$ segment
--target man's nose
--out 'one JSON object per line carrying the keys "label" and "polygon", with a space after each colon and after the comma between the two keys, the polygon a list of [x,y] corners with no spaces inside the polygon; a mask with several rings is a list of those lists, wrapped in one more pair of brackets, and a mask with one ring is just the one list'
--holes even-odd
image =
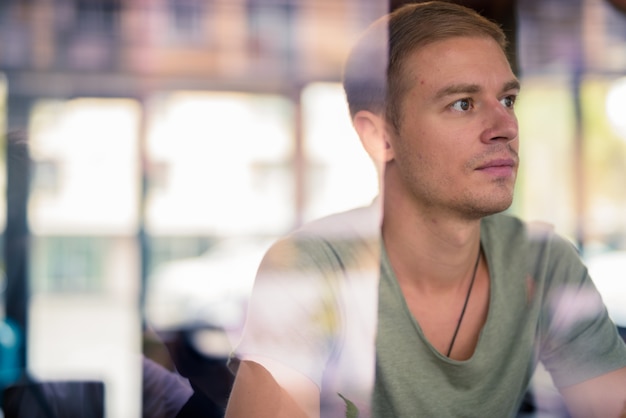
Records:
{"label": "man's nose", "polygon": [[518,138],[518,124],[516,116],[513,109],[505,107],[499,100],[495,103],[491,103],[486,107],[484,117],[484,128],[481,136],[481,140],[486,143],[494,141],[503,141],[508,142]]}

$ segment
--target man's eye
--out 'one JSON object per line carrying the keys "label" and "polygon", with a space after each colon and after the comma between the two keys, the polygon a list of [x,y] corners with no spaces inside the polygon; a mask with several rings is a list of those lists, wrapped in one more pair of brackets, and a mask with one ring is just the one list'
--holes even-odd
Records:
{"label": "man's eye", "polygon": [[512,108],[513,108],[516,101],[516,96],[512,95],[508,96],[507,96],[502,99],[501,98],[501,102],[505,107]]}
{"label": "man's eye", "polygon": [[462,112],[470,110],[472,106],[471,100],[467,98],[463,99],[458,100],[451,105],[451,108],[458,111],[462,111]]}

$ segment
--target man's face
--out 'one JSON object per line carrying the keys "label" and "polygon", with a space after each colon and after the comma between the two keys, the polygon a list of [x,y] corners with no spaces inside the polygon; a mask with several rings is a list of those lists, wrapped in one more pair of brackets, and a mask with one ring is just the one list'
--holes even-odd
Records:
{"label": "man's face", "polygon": [[392,160],[388,163],[385,186],[390,192],[399,191],[427,210],[448,211],[469,219],[474,219],[504,210],[511,205],[518,164],[518,125],[514,110],[514,103],[519,90],[519,84],[504,54],[496,42],[489,38],[476,37],[468,38],[457,37],[427,45],[413,52],[404,63],[405,84],[408,88],[400,104],[398,133],[391,133]]}

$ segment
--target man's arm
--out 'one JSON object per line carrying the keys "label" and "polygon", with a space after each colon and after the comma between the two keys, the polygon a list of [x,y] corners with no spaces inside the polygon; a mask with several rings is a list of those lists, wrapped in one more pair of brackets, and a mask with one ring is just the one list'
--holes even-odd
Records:
{"label": "man's arm", "polygon": [[614,371],[585,381],[571,386],[565,387],[560,390],[565,400],[568,409],[574,418],[588,418],[592,417],[605,418],[626,418],[626,367]]}
{"label": "man's arm", "polygon": [[239,366],[234,384],[226,411],[226,418],[316,418],[320,416],[319,401],[319,390],[315,384],[305,376],[286,367],[275,364],[271,366],[277,379],[259,364],[251,361],[242,361]]}

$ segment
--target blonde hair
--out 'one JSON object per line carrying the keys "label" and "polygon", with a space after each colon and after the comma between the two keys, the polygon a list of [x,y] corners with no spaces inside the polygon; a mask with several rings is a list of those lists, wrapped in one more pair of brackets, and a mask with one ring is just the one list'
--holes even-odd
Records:
{"label": "blonde hair", "polygon": [[457,4],[440,1],[432,1],[423,3],[408,4],[379,19],[370,26],[356,44],[348,58],[344,71],[343,85],[352,117],[360,110],[367,110],[384,115],[397,132],[400,119],[400,104],[407,89],[404,73],[404,63],[408,55],[417,49],[434,42],[456,37],[486,37],[494,39],[507,56],[507,39],[500,26],[471,9]]}

